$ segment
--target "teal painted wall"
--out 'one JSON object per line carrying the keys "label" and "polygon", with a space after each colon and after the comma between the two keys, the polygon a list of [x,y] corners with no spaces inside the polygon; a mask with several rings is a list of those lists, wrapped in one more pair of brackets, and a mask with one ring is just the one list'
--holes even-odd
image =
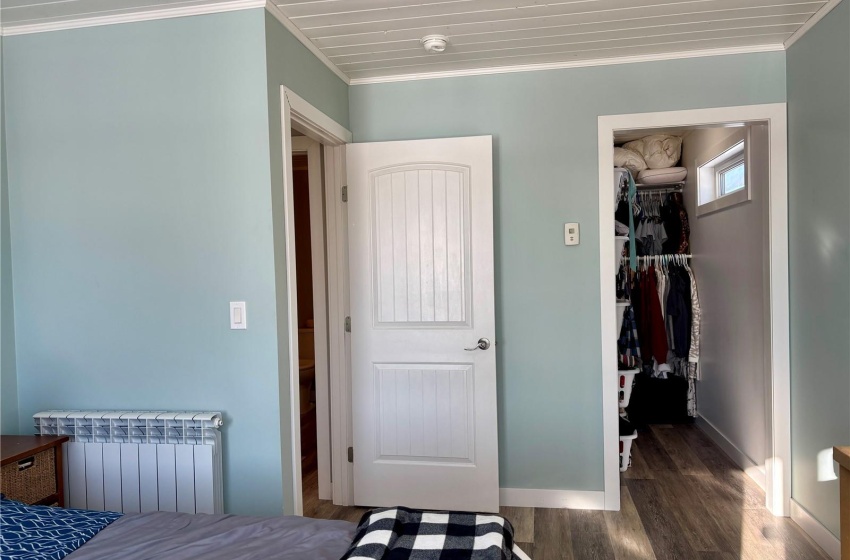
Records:
{"label": "teal painted wall", "polygon": [[[270,124],[280,137],[280,118],[279,87],[284,85],[309,102],[345,128],[349,127],[348,85],[322,63],[275,18],[266,12],[265,19],[267,69],[270,103],[269,108]],[[272,154],[280,155],[279,150]],[[273,103],[272,98],[279,102]]]}
{"label": "teal painted wall", "polygon": [[[501,487],[589,490],[602,490],[602,426],[600,360],[597,115],[779,102],[786,101],[785,58],[781,52],[624,65],[354,86],[350,90],[351,127],[357,142],[492,134],[494,138],[494,166],[497,337],[498,347],[500,477]],[[563,246],[563,223],[580,221],[583,242],[577,247]]]}
{"label": "teal painted wall", "polygon": [[[224,411],[225,497],[227,512],[247,514],[280,514],[284,505],[279,440],[278,366],[270,184],[268,103],[265,58],[264,10],[256,10],[19,36],[4,39],[10,201],[11,205],[20,417],[20,431],[28,433],[33,412],[49,408],[208,409]],[[247,300],[248,331],[230,331],[228,301]]]}
{"label": "teal painted wall", "polygon": [[7,434],[18,433],[18,403],[15,346],[14,318],[11,255],[10,220],[8,192],[6,147],[4,113],[5,109],[4,90],[2,67],[2,51],[3,39],[0,37],[0,432]]}
{"label": "teal painted wall", "polygon": [[345,127],[349,126],[348,103],[348,86],[325,66],[274,17],[265,13],[266,55],[271,188],[271,206],[273,215],[274,243],[275,250],[274,257],[277,301],[279,370],[280,375],[279,400],[282,410],[287,411],[281,417],[282,476],[285,492],[285,510],[289,513],[294,512],[294,503],[289,489],[294,476],[292,454],[290,404],[288,339],[289,333],[287,298],[285,216],[283,196],[283,174],[281,120],[281,100],[280,89],[282,85],[290,89]]}
{"label": "teal painted wall", "polygon": [[846,405],[850,389],[850,246],[850,175],[846,166],[850,158],[850,1],[844,0],[787,51],[789,131],[789,189],[792,403],[792,497],[838,537],[839,531],[839,488],[836,480],[818,480],[818,454],[826,449],[824,463],[828,471],[832,469],[830,448],[834,445],[850,445],[850,414]]}

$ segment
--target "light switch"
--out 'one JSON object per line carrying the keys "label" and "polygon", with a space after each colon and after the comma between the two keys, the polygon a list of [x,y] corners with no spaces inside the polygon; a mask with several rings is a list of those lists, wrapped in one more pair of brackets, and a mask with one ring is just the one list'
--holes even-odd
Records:
{"label": "light switch", "polygon": [[247,329],[246,305],[244,301],[238,301],[236,302],[230,302],[230,329]]}
{"label": "light switch", "polygon": [[565,241],[565,245],[570,246],[577,245],[580,243],[579,228],[579,223],[566,223],[564,229]]}

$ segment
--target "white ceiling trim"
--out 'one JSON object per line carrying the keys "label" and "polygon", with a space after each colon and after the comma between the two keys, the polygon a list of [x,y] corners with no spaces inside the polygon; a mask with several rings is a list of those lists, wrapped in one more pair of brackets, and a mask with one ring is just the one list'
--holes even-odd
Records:
{"label": "white ceiling trim", "polygon": [[783,43],[786,50],[797,41],[832,10],[840,4],[841,0],[830,0],[816,12],[795,32]]}
{"label": "white ceiling trim", "polygon": [[468,76],[522,72],[613,65],[692,58],[739,54],[782,51],[786,47],[781,43],[770,45],[763,45],[740,47],[731,47],[657,54],[602,58],[563,62],[491,67],[471,69],[407,74],[402,75],[350,79],[350,85],[358,85],[409,81]]}
{"label": "white ceiling trim", "polygon": [[131,13],[92,17],[86,17],[62,21],[20,25],[5,26],[0,29],[0,34],[4,36],[11,36],[99,26],[200,15],[225,12],[264,7],[266,4],[266,0],[233,0],[226,2],[221,2],[184,7],[165,8]]}
{"label": "white ceiling trim", "polygon": [[270,0],[265,2],[265,9],[299,40],[302,44],[306,46],[311,52],[315,56],[336,75],[347,84],[350,84],[350,77],[337,67],[324,53],[285,15],[281,9]]}

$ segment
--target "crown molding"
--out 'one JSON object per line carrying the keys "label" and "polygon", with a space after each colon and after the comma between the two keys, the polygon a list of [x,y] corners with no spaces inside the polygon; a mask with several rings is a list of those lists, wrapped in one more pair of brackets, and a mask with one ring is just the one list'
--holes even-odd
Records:
{"label": "crown molding", "polygon": [[763,45],[748,47],[735,47],[646,55],[534,64],[490,67],[473,69],[414,73],[377,77],[351,78],[329,59],[283,12],[272,0],[230,0],[224,2],[183,7],[164,8],[139,12],[29,24],[0,27],[0,36],[10,36],[127,23],[218,13],[258,8],[263,8],[268,12],[302,43],[305,47],[347,85],[361,85],[457,77],[574,68],[626,64],[724,55],[779,51],[786,50],[804,35],[843,0],[829,0],[782,44]]}
{"label": "crown molding", "polygon": [[779,51],[783,51],[785,47],[780,43],[775,44],[740,47],[733,47],[688,51],[669,53],[571,61],[552,63],[546,63],[456,70],[361,78],[354,78],[350,79],[350,85],[361,85],[435,79],[457,77],[550,70],[639,63],[680,59]]}
{"label": "crown molding", "polygon": [[831,11],[840,4],[841,0],[830,0],[816,12],[784,42],[784,47],[786,50],[795,43]]}
{"label": "crown molding", "polygon": [[200,15],[226,12],[265,7],[266,0],[231,0],[226,2],[191,6],[164,8],[146,11],[59,21],[19,25],[4,26],[0,32],[4,36],[11,36],[108,25]]}
{"label": "crown molding", "polygon": [[266,10],[277,20],[316,57],[345,83],[350,84],[350,77],[341,70],[286,16],[281,9],[270,0],[267,0],[264,5]]}
{"label": "crown molding", "polygon": [[0,28],[0,36],[10,36],[109,25],[228,12],[248,9],[263,8],[268,12],[302,43],[315,56],[336,75],[348,85],[349,77],[336,66],[283,12],[272,0],[230,0],[225,2],[179,7],[174,7],[138,12],[30,24],[7,26]]}

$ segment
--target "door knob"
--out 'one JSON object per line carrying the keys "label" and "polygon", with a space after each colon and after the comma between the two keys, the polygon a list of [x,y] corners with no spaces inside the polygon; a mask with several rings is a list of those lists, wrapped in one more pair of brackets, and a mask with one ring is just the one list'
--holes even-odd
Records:
{"label": "door knob", "polygon": [[476,346],[469,348],[465,348],[466,351],[485,350],[489,349],[491,343],[490,343],[489,339],[485,338],[480,338],[478,341]]}

